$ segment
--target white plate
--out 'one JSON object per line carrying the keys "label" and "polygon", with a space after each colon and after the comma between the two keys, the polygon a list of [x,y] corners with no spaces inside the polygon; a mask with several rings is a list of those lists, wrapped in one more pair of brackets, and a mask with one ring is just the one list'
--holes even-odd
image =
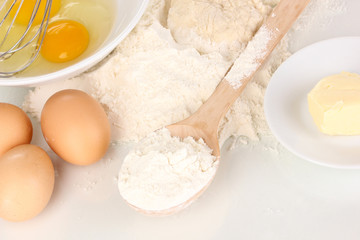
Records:
{"label": "white plate", "polygon": [[307,94],[316,84],[321,78],[344,71],[354,72],[360,74],[360,37],[345,37],[327,40],[316,43],[304,48],[293,55],[280,66],[273,76],[267,89],[264,102],[265,113],[269,126],[273,133],[284,146],[297,155],[312,162],[330,167],[347,168],[360,168],[360,136],[329,136],[324,134],[319,131],[314,123],[308,110],[307,98]]}

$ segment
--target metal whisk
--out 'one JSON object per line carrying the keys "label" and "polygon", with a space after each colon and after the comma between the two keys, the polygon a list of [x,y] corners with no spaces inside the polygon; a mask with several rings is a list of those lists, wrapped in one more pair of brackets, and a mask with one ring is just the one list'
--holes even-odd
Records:
{"label": "metal whisk", "polygon": [[[14,25],[15,21],[25,0],[5,0],[0,7],[0,31],[5,31],[4,39],[0,39],[0,62],[9,60],[15,53],[21,54],[20,50],[24,50],[24,49],[31,44],[35,43],[31,55],[27,61],[20,66],[15,66],[13,70],[8,71],[4,71],[0,69],[0,77],[10,77],[26,69],[34,62],[38,55],[43,42],[50,17],[50,12],[51,8],[52,0],[37,0],[32,11],[31,16],[26,26],[24,31],[14,39],[10,39],[11,32]],[[40,5],[41,1],[46,1],[45,10],[40,23],[36,32],[30,34],[30,30],[33,25],[35,17],[38,12]],[[19,2],[18,9],[14,8],[16,2]],[[12,11],[16,11],[13,18],[10,13]],[[4,24],[7,22],[8,24]]]}

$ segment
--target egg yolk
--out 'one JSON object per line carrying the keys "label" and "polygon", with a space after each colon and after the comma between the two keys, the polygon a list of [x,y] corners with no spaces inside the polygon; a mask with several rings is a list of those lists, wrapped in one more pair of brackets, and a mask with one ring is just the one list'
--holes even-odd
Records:
{"label": "egg yolk", "polygon": [[[10,17],[13,19],[14,18],[19,7],[21,3],[22,2],[23,2],[21,6],[20,10],[16,17],[15,22],[19,24],[26,25],[28,25],[34,9],[37,5],[37,0],[17,0],[13,8],[10,13]],[[42,21],[44,16],[46,7],[46,2],[47,4],[48,0],[41,0],[38,10],[35,16],[33,24],[37,25],[38,24]],[[61,5],[61,0],[52,0],[50,13],[50,17],[54,16],[59,10]]]}
{"label": "egg yolk", "polygon": [[75,21],[71,20],[59,20],[49,24],[45,36],[41,50],[41,55],[47,60],[51,62],[61,63],[73,60],[82,54],[86,49],[88,45],[89,41],[89,34],[86,28],[81,24]]}

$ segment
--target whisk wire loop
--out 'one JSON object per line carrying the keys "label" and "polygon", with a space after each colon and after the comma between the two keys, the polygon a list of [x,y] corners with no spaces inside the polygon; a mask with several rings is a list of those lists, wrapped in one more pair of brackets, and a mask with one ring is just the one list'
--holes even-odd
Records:
{"label": "whisk wire loop", "polygon": [[[23,50],[31,44],[35,43],[31,54],[26,62],[22,66],[18,67],[14,70],[10,71],[0,71],[0,77],[10,77],[24,70],[30,66],[36,59],[39,54],[44,39],[48,24],[49,23],[52,0],[36,0],[36,2],[33,9],[29,20],[24,31],[14,44],[3,51],[0,51],[0,62],[8,59],[16,53],[21,54],[19,51]],[[7,29],[4,37],[0,44],[0,50],[9,38],[10,32],[15,23],[15,19],[16,19],[25,0],[13,0],[10,7],[4,15],[3,19],[0,23],[0,29],[4,23],[9,16],[11,11],[15,5],[17,1],[21,1],[17,10]],[[32,27],[40,7],[41,1],[46,1],[44,15],[43,15],[40,23],[37,27],[36,32],[32,35],[30,35],[30,31]],[[5,0],[3,4],[0,9],[0,13],[5,9],[6,4],[9,0]]]}

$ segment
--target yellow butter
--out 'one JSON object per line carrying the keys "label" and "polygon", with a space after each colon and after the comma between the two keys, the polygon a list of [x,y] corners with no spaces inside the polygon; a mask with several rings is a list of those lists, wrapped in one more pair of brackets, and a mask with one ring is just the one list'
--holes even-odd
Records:
{"label": "yellow butter", "polygon": [[312,89],[308,95],[308,104],[310,113],[312,116],[315,123],[320,130],[322,132],[329,135],[360,135],[360,75],[358,74],[346,72],[342,72],[342,73],[326,77],[320,80],[318,84]]}

